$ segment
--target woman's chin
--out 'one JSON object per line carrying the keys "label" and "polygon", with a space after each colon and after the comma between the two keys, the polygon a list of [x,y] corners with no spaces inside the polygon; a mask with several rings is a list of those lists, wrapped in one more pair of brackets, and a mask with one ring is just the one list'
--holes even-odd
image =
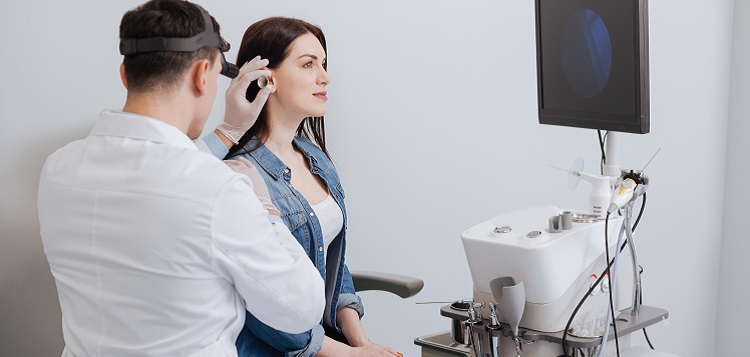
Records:
{"label": "woman's chin", "polygon": [[309,117],[321,117],[325,115],[327,111],[326,108],[321,108],[323,109],[311,111]]}

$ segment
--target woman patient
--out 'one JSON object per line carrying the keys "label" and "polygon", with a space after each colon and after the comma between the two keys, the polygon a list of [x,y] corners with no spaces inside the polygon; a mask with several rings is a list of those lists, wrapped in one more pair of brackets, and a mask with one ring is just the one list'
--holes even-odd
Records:
{"label": "woman patient", "polygon": [[[327,93],[326,86],[331,82],[327,70],[327,54],[325,37],[318,27],[297,19],[274,17],[256,22],[247,29],[239,49],[237,64],[241,66],[259,56],[269,61],[267,68],[271,74],[268,78],[269,97],[256,122],[230,150],[225,158],[241,161],[256,168],[265,182],[273,202],[285,223],[317,267],[326,283],[326,310],[320,325],[303,334],[289,334],[269,328],[248,312],[245,326],[237,341],[239,356],[401,356],[391,348],[374,344],[368,340],[360,322],[363,311],[361,300],[355,293],[350,273],[344,261],[346,241],[346,211],[344,203],[344,191],[326,148],[323,117],[326,112]],[[247,100],[255,99],[260,87],[253,82],[246,93]]]}

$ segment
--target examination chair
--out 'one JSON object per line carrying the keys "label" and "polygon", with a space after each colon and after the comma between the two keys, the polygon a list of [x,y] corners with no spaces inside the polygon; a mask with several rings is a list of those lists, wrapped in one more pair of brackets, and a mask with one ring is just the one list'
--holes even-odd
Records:
{"label": "examination chair", "polygon": [[[401,275],[377,272],[361,271],[356,272],[351,272],[354,287],[357,292],[374,290],[390,292],[404,299],[414,296],[422,290],[424,283],[421,279]],[[349,344],[345,337],[336,331],[325,327],[325,335],[345,344]]]}
{"label": "examination chair", "polygon": [[355,291],[361,291],[376,290],[389,292],[405,299],[413,296],[420,292],[424,285],[424,283],[421,279],[405,276],[387,273],[360,271],[358,272],[351,272],[351,276],[355,287]]}

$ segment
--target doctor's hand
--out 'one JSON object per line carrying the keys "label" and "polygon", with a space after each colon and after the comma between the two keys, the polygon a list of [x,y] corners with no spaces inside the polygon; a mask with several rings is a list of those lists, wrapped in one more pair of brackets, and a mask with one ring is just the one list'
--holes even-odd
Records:
{"label": "doctor's hand", "polygon": [[239,157],[235,160],[224,160],[224,163],[228,165],[232,170],[238,173],[243,174],[249,177],[253,185],[253,189],[264,208],[272,215],[281,216],[278,210],[272,202],[269,191],[265,182],[255,166],[248,160],[242,157]]}
{"label": "doctor's hand", "polygon": [[232,80],[226,92],[226,97],[224,121],[215,129],[224,136],[227,140],[223,140],[228,147],[237,143],[242,136],[255,123],[273,88],[273,84],[269,83],[266,87],[260,90],[253,101],[251,103],[246,97],[246,93],[250,84],[262,76],[270,76],[272,72],[263,68],[269,64],[268,59],[261,59],[259,55],[240,67],[238,76]]}

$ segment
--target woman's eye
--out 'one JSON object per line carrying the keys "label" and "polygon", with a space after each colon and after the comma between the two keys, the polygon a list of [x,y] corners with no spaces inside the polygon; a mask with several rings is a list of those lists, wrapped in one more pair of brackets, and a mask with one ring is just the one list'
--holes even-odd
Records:
{"label": "woman's eye", "polygon": [[312,60],[311,62],[308,62],[304,64],[304,67],[307,68],[312,68],[313,64]]}

